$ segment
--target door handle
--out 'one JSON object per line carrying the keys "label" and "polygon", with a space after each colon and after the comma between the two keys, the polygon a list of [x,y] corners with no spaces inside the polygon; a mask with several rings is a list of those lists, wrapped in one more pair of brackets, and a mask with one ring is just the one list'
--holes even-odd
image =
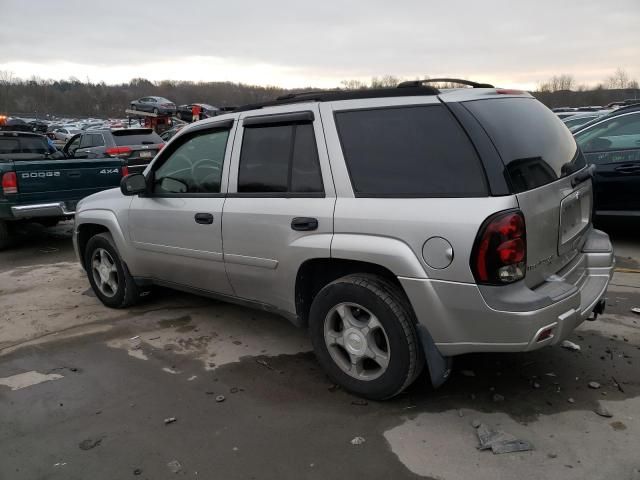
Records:
{"label": "door handle", "polygon": [[640,165],[629,165],[625,166],[622,166],[615,168],[616,171],[625,174],[630,174],[640,172]]}
{"label": "door handle", "polygon": [[195,218],[195,222],[199,224],[212,224],[214,220],[214,216],[212,214],[208,213],[196,213],[194,217]]}
{"label": "door handle", "polygon": [[292,220],[291,224],[291,228],[296,231],[312,231],[318,229],[318,221],[316,218],[306,217],[297,217]]}

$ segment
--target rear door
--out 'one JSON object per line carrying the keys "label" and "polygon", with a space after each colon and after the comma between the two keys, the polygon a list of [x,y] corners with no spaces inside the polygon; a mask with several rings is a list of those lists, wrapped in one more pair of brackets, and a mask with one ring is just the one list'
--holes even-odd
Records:
{"label": "rear door", "polygon": [[559,118],[545,106],[533,98],[512,96],[469,101],[462,103],[478,120],[489,134],[505,165],[505,175],[524,215],[527,229],[527,272],[525,280],[528,286],[535,287],[569,263],[581,248],[583,239],[590,225],[593,193],[590,179],[578,184],[571,184],[575,173],[586,166],[584,158],[570,132]]}
{"label": "rear door", "polygon": [[291,107],[277,109],[270,116],[256,111],[242,114],[242,124],[236,136],[230,176],[230,189],[224,209],[223,229],[225,265],[236,296],[270,305],[289,312],[295,312],[295,281],[299,266],[309,258],[329,258],[333,228],[333,214],[335,203],[335,194],[328,161],[317,103],[291,111]]}
{"label": "rear door", "polygon": [[633,213],[640,214],[640,112],[633,112],[616,116],[595,124],[576,135],[576,141],[583,151],[587,162],[595,165],[595,209],[597,214],[606,215],[621,215]]}

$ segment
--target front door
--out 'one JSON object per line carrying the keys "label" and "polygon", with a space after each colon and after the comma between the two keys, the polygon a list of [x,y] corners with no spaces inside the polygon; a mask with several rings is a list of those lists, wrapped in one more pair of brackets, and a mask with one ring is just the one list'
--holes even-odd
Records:
{"label": "front door", "polygon": [[229,156],[232,134],[232,122],[225,122],[215,126],[209,125],[183,135],[175,141],[157,158],[148,174],[149,193],[132,200],[129,216],[129,227],[132,242],[137,251],[134,276],[146,277],[178,286],[185,286],[205,291],[226,294],[232,293],[224,267],[221,226],[227,175],[222,174],[230,163],[224,159]]}
{"label": "front door", "polygon": [[230,188],[223,214],[223,229],[225,262],[231,283],[237,296],[266,304],[286,312],[295,313],[295,284],[298,268],[309,258],[330,258],[330,245],[333,232],[333,215],[335,196],[317,104],[300,112],[290,112],[272,115],[258,115],[254,112],[242,114],[242,127],[238,125],[230,174]]}

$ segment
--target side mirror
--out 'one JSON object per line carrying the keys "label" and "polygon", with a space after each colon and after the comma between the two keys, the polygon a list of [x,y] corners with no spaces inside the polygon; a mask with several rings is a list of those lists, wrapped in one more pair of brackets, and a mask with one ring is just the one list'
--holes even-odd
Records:
{"label": "side mirror", "polygon": [[122,178],[120,185],[121,192],[126,196],[131,196],[146,192],[147,186],[145,175],[139,174],[134,174],[128,175]]}

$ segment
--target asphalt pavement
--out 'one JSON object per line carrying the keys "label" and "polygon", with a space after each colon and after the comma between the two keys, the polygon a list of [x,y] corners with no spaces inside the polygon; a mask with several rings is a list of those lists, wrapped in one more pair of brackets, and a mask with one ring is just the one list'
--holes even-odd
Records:
{"label": "asphalt pavement", "polygon": [[[594,322],[585,322],[571,338],[580,348],[579,352],[553,346],[533,353],[465,355],[456,359],[453,377],[441,388],[433,391],[424,375],[405,393],[387,402],[366,402],[333,386],[316,363],[306,334],[275,315],[162,289],[141,305],[126,310],[110,310],[98,303],[72,253],[69,222],[48,230],[34,226],[24,232],[17,247],[0,253],[0,480],[166,478],[247,479],[419,478],[460,479],[597,479],[601,478],[640,479],[640,374],[640,316],[630,311],[640,304],[640,238],[626,222],[605,224],[615,242],[618,269],[608,293],[607,312]],[[533,450],[502,454],[479,450],[474,421],[532,444]]]}

